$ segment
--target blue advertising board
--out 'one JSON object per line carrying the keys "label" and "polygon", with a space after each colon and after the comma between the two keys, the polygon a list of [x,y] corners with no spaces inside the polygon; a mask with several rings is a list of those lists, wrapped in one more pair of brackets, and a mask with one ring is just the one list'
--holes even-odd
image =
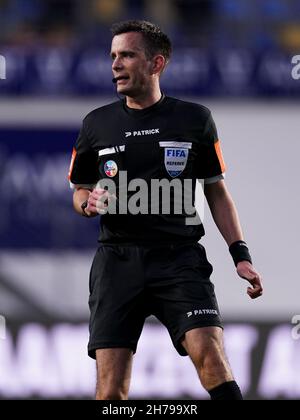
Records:
{"label": "blue advertising board", "polygon": [[72,193],[67,178],[72,148],[77,136],[78,130],[74,129],[53,129],[49,128],[31,129],[6,129],[0,129],[0,194],[1,198],[0,215],[0,247],[8,249],[13,248],[30,248],[53,249],[87,247],[93,247],[97,244],[98,224],[100,219],[90,220],[82,218],[73,211],[72,204]]}

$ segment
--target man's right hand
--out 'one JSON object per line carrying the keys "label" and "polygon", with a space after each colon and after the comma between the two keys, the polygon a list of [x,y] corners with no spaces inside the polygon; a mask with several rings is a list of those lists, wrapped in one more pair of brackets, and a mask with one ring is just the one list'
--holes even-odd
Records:
{"label": "man's right hand", "polygon": [[89,216],[95,216],[99,214],[102,215],[107,213],[109,203],[113,200],[116,200],[116,197],[108,192],[107,190],[99,188],[95,188],[92,192],[89,193],[88,201],[88,205],[85,210],[86,214]]}

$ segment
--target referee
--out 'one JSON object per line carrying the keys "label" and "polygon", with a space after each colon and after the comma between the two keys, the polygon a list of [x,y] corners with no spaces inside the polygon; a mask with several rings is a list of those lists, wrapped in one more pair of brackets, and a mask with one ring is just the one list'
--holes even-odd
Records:
{"label": "referee", "polygon": [[[209,279],[213,269],[206,257],[205,248],[198,242],[205,232],[202,223],[188,223],[186,211],[175,211],[174,206],[182,192],[171,194],[169,212],[163,211],[160,195],[156,195],[154,204],[149,192],[152,181],[177,182],[176,186],[185,185],[190,181],[193,202],[196,179],[204,179],[204,192],[216,225],[227,243],[239,276],[250,283],[247,293],[253,299],[262,295],[261,277],[253,267],[249,251],[244,240],[236,208],[224,182],[225,167],[215,125],[210,112],[206,107],[165,96],[160,90],[160,77],[169,62],[172,48],[169,38],[154,24],[144,21],[128,21],[115,24],[112,28],[111,54],[113,75],[118,94],[123,95],[124,99],[92,111],[85,118],[73,151],[69,179],[74,189],[74,209],[84,217],[93,217],[101,214],[99,244],[90,272],[90,337],[88,347],[88,354],[97,361],[97,383],[96,400],[128,399],[133,357],[146,317],[155,315],[167,328],[174,346],[181,356],[189,355],[197,371],[200,381],[213,400],[239,400],[243,399],[226,358],[223,346],[223,328],[213,285]],[[137,199],[127,185],[133,181],[149,189]],[[133,203],[144,202],[140,212],[132,212]]]}

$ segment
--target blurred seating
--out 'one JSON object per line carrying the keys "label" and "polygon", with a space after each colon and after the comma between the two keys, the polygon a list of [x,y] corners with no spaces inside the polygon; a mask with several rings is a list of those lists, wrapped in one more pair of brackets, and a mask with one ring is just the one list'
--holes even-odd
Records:
{"label": "blurred seating", "polygon": [[[110,27],[113,22],[129,19],[146,19],[159,24],[170,36],[174,45],[174,55],[168,78],[163,82],[176,91],[179,82],[184,93],[210,95],[230,92],[234,94],[248,95],[290,94],[299,95],[299,89],[292,82],[289,66],[291,54],[300,54],[300,0],[84,0],[0,0],[0,54],[5,55],[10,75],[0,87],[0,93],[15,94],[72,94],[86,95],[99,93],[103,94],[111,91],[111,79],[107,77],[111,63],[107,54],[111,40]],[[279,81],[270,81],[269,70],[276,65],[281,68],[283,76]],[[186,75],[185,84],[182,80],[182,74]],[[237,68],[241,79],[236,77]],[[249,71],[243,72],[243,67]]]}
{"label": "blurred seating", "polygon": [[[297,45],[297,37],[295,28],[300,20],[300,0],[142,0],[66,0],[0,0],[0,43],[10,43],[23,45],[36,44],[36,37],[39,42],[69,43],[71,39],[89,43],[94,40],[103,40],[102,45],[106,43],[109,36],[103,36],[113,22],[125,19],[145,19],[155,21],[174,36],[175,40],[179,45],[183,44],[216,46],[221,45],[244,46],[254,48],[265,48],[276,45],[284,48],[288,44]],[[289,25],[294,29],[286,30]]]}

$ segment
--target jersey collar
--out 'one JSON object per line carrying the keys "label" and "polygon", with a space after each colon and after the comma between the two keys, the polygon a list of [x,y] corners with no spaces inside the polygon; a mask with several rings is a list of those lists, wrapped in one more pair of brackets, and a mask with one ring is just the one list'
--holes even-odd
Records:
{"label": "jersey collar", "polygon": [[161,96],[161,97],[159,100],[159,101],[148,107],[143,109],[135,109],[128,107],[126,103],[126,99],[124,99],[122,100],[123,104],[123,107],[127,113],[135,117],[142,117],[149,114],[150,113],[157,109],[164,103],[166,97],[163,92]]}

